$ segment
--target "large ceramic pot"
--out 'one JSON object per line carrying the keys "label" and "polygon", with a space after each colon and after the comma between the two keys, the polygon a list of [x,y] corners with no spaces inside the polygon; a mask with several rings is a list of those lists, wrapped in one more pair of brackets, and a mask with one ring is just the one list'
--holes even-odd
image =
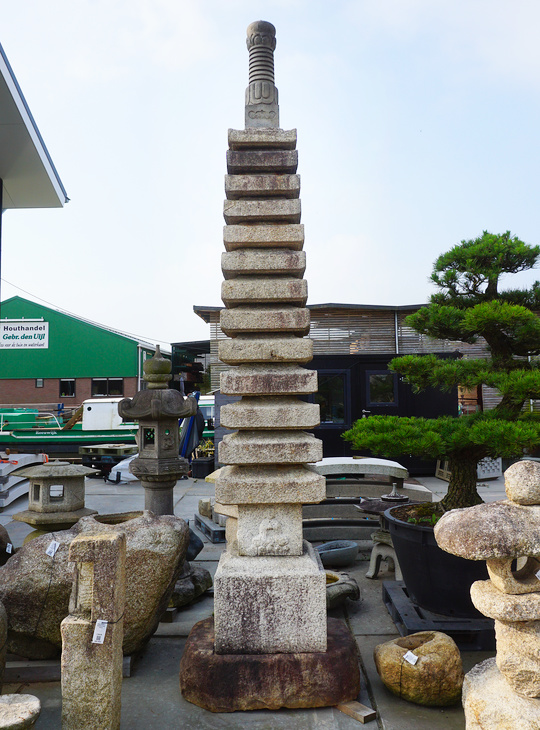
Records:
{"label": "large ceramic pot", "polygon": [[475,581],[488,579],[487,569],[484,561],[467,560],[443,551],[436,542],[432,527],[404,522],[392,514],[403,506],[389,508],[384,512],[408,594],[412,601],[422,608],[439,614],[464,618],[484,618],[473,605],[470,596],[470,586]]}

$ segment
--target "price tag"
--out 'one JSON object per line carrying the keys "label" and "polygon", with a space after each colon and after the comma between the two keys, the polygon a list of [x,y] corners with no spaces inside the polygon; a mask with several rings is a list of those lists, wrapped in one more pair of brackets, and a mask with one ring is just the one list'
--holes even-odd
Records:
{"label": "price tag", "polygon": [[92,643],[103,644],[104,642],[106,632],[108,623],[108,621],[104,620],[97,620],[92,640]]}
{"label": "price tag", "polygon": [[535,574],[535,575],[539,581],[540,579],[540,570],[538,570]]}
{"label": "price tag", "polygon": [[404,654],[403,659],[405,660],[412,665],[416,664],[418,660],[418,656],[413,653],[414,652],[408,651]]}
{"label": "price tag", "polygon": [[13,549],[13,545],[12,544],[8,542],[6,546],[5,551],[6,553],[11,554]]}
{"label": "price tag", "polygon": [[54,557],[56,552],[61,544],[53,540],[49,545],[45,553],[51,557]]}

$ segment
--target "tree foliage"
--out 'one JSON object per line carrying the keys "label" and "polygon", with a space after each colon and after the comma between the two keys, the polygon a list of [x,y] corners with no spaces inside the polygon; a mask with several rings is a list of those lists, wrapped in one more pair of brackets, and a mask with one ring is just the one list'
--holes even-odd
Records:
{"label": "tree foliage", "polygon": [[439,289],[427,306],[407,318],[406,324],[418,332],[434,338],[470,344],[484,341],[488,355],[480,359],[469,359],[456,352],[458,359],[443,359],[433,355],[410,355],[394,358],[390,364],[417,391],[432,387],[448,391],[460,385],[470,390],[482,385],[498,389],[502,400],[493,410],[456,417],[444,416],[434,419],[375,416],[357,421],[343,436],[358,449],[368,449],[381,456],[396,457],[406,454],[451,460],[452,478],[443,505],[446,509],[473,504],[482,501],[476,491],[475,468],[478,461],[487,456],[515,457],[540,445],[540,419],[522,410],[527,399],[540,399],[540,370],[535,356],[540,354],[540,282],[535,282],[529,290],[498,290],[503,276],[534,268],[540,256],[540,246],[530,246],[508,232],[497,235],[484,231],[481,237],[462,242],[436,260],[431,278]]}

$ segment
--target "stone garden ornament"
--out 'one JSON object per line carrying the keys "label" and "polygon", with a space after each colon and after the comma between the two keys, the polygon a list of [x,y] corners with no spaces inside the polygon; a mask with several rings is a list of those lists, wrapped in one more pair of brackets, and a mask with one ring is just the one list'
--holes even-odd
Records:
{"label": "stone garden ornament", "polygon": [[297,174],[296,130],[279,129],[278,93],[274,83],[275,27],[260,20],[248,26],[249,84],[246,91],[245,130],[229,130],[228,140],[224,239],[221,329],[228,339],[220,341],[219,359],[233,367],[221,375],[221,392],[242,399],[221,409],[221,425],[235,430],[220,443],[219,458],[224,465],[216,484],[216,503],[237,507],[237,518],[229,517],[227,524],[227,551],[222,555],[215,578],[215,617],[197,624],[189,637],[181,664],[180,683],[185,699],[213,711],[333,705],[355,699],[359,690],[359,674],[353,638],[338,620],[327,621],[325,574],[317,554],[302,538],[302,503],[317,503],[325,498],[325,479],[306,465],[322,459],[322,443],[305,431],[319,425],[319,406],[296,398],[317,391],[317,373],[300,367],[312,359],[313,343],[308,338],[310,323],[305,279],[304,229],[300,222],[300,180]]}
{"label": "stone garden ornament", "polygon": [[[451,511],[444,515],[435,528],[435,536],[442,549],[465,558],[486,561],[490,580],[475,582],[471,588],[471,597],[477,609],[495,621],[497,656],[479,664],[464,677],[463,700],[468,730],[503,730],[507,729],[536,730],[540,727],[540,463],[526,460],[515,463],[505,473],[507,500]],[[515,559],[521,569],[512,570]]]}

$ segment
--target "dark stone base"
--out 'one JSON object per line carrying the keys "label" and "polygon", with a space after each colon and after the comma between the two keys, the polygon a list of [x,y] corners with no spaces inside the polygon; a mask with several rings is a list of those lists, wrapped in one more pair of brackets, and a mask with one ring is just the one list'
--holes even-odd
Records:
{"label": "dark stone base", "polygon": [[227,712],[262,709],[297,708],[310,708],[332,706],[356,699],[360,689],[360,675],[355,641],[345,625],[338,619],[328,618],[328,644],[326,653],[254,654],[218,655],[214,653],[214,621],[211,617],[196,624],[189,635],[180,665],[180,686],[183,697],[188,701],[212,712]]}

